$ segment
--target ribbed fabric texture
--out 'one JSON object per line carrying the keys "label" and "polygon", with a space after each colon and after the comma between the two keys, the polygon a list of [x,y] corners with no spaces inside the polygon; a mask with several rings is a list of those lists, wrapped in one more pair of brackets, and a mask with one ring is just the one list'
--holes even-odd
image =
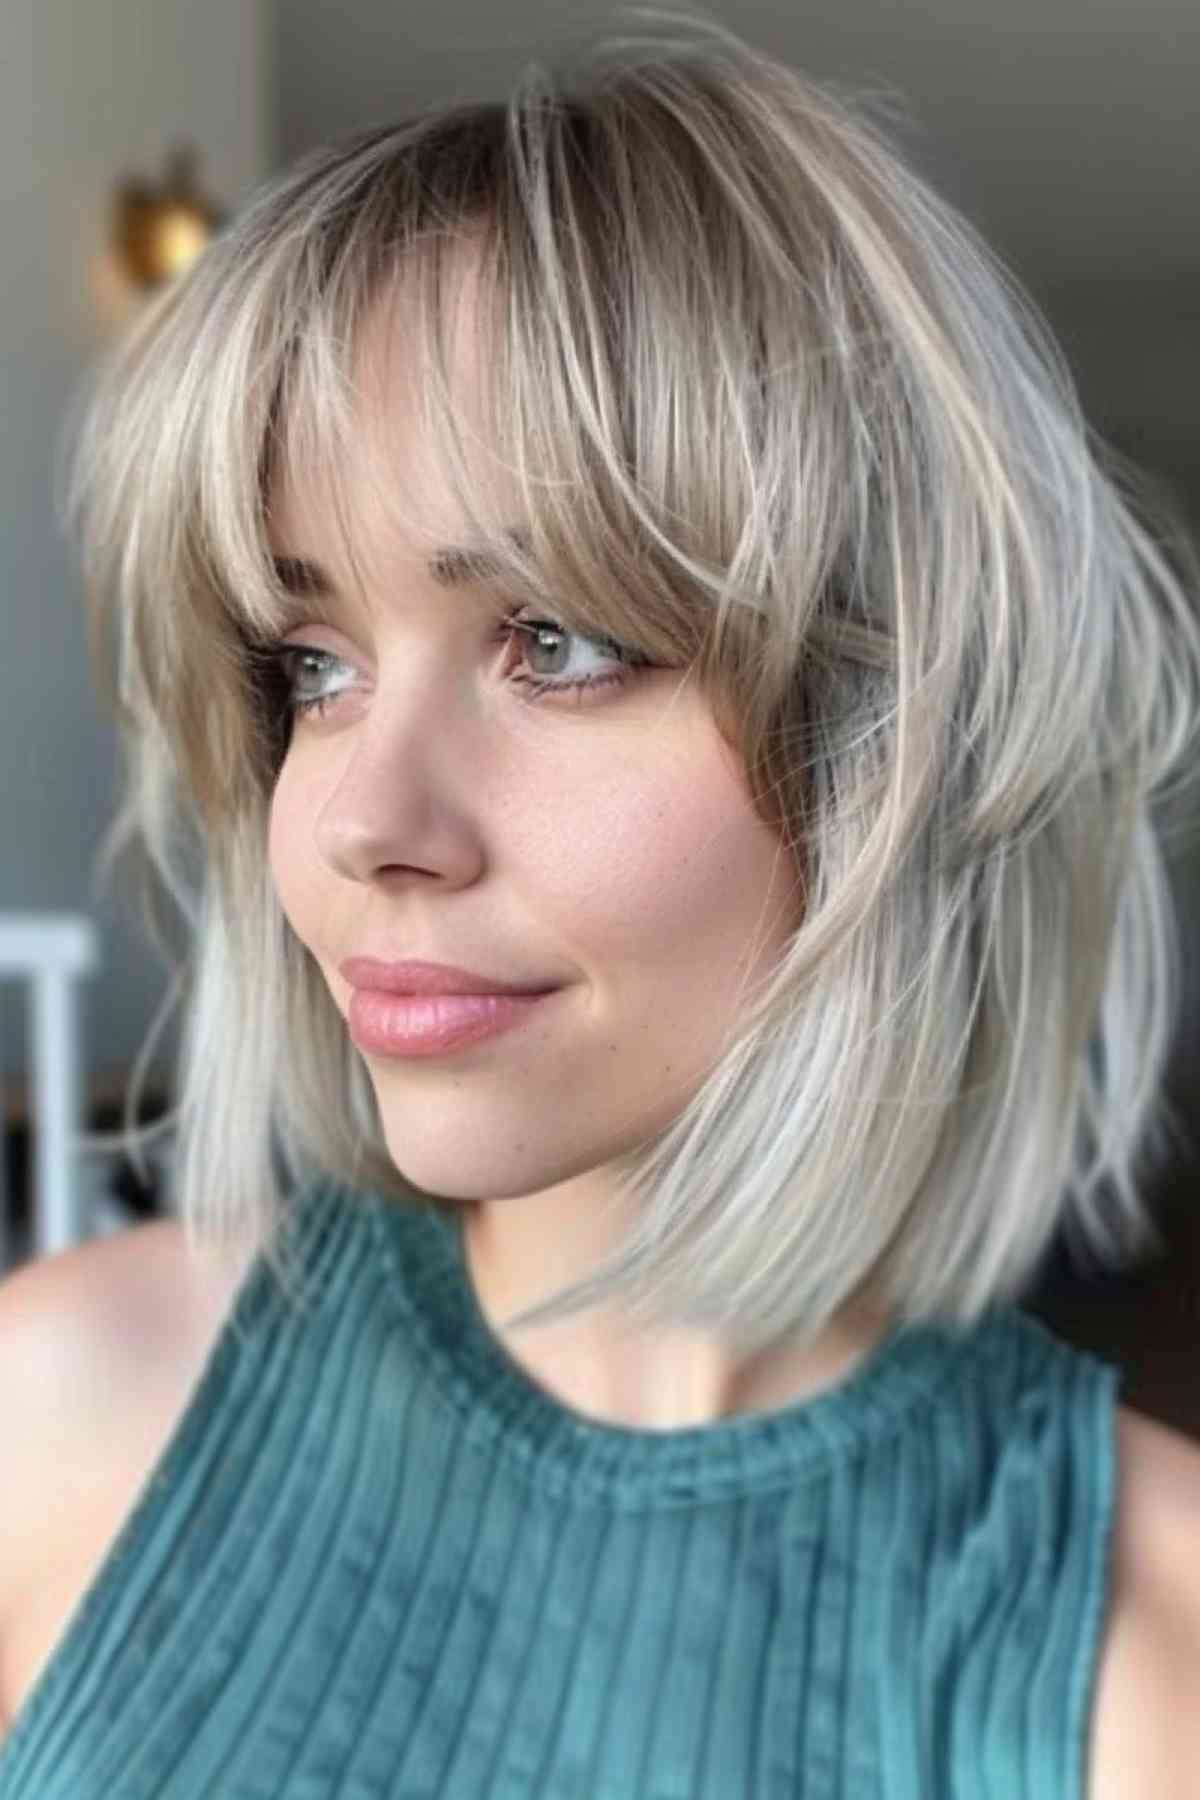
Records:
{"label": "ribbed fabric texture", "polygon": [[783,1410],[667,1433],[593,1424],[556,1401],[507,1356],[479,1310],[457,1231],[435,1215],[322,1187],[297,1206],[310,1307],[297,1311],[261,1260],[251,1272],[165,1453],[0,1751],[2,1800],[797,1800],[1085,1800],[1090,1716],[1109,1580],[1117,1368],[1063,1344],[1018,1309],[996,1309],[967,1333],[924,1327],[895,1330],[834,1389]]}

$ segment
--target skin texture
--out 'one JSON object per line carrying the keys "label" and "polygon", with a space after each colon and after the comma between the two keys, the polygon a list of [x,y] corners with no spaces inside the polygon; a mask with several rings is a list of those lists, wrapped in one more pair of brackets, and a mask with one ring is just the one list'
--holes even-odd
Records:
{"label": "skin texture", "polygon": [[[422,435],[415,383],[392,312],[377,306],[358,345],[361,430],[347,482],[361,584],[347,566],[326,482],[292,469],[271,498],[274,551],[320,565],[331,586],[323,620],[299,624],[287,640],[334,653],[340,661],[306,678],[305,693],[332,692],[328,711],[298,718],[272,804],[269,863],[289,923],[315,958],[344,1017],[352,994],[337,965],[352,954],[451,961],[503,980],[562,988],[517,1031],[425,1061],[366,1056],[390,1151],[404,1176],[428,1193],[483,1202],[468,1222],[467,1253],[478,1300],[494,1330],[504,1316],[590,1268],[618,1239],[610,1162],[675,1117],[715,1058],[743,1003],[744,985],[771,968],[796,921],[795,874],[779,840],[754,812],[736,755],[719,735],[703,696],[674,669],[633,672],[626,684],[532,700],[513,674],[546,674],[558,663],[498,625],[511,606],[478,584],[447,589],[428,567],[433,551],[466,541],[466,525]],[[546,1387],[588,1415],[664,1429],[781,1404],[836,1378],[884,1329],[877,1316],[845,1318],[798,1359],[774,1353],[753,1366],[697,1334],[632,1332],[608,1311],[506,1339],[508,1349]],[[456,329],[455,378],[465,416],[473,410],[475,344],[467,279]],[[590,638],[568,637],[569,674],[612,673],[613,661]],[[403,497],[402,510],[380,503],[383,492]]]}

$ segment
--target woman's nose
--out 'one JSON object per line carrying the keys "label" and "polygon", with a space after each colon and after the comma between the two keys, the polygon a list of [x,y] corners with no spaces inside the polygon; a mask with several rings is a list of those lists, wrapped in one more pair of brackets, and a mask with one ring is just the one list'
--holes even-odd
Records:
{"label": "woman's nose", "polygon": [[462,771],[473,766],[465,749],[454,747],[449,729],[439,730],[428,717],[422,727],[401,730],[369,719],[359,729],[337,781],[321,805],[314,821],[315,846],[328,867],[342,878],[365,883],[409,870],[425,873],[456,885],[474,879],[482,859],[482,850]]}

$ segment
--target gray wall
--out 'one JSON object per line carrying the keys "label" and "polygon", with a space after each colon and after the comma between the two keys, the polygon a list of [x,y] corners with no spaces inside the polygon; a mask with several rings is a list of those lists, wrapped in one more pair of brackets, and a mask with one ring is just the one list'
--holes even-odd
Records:
{"label": "gray wall", "polygon": [[[893,93],[909,107],[939,181],[1027,266],[1043,273],[1163,279],[1196,274],[1196,77],[1200,62],[1200,11],[1191,0],[934,0],[806,0],[711,0],[705,10],[759,46],[817,74]],[[501,87],[523,61],[578,41],[581,29],[618,22],[623,9],[607,0],[503,0],[339,0],[276,0],[280,31],[280,119],[283,150],[289,155],[326,135],[396,115],[428,99]]]}
{"label": "gray wall", "polygon": [[[63,410],[83,368],[134,303],[106,254],[110,197],[114,184],[131,173],[158,179],[166,147],[182,135],[200,146],[206,185],[231,206],[274,160],[273,84],[264,7],[231,0],[4,0],[0,33],[0,211],[5,241],[0,263],[0,851],[0,910],[79,909],[91,912],[102,936],[104,970],[85,992],[88,1066],[100,1072],[131,1060],[165,987],[165,973],[144,940],[127,900],[94,898],[89,890],[94,856],[114,804],[115,734],[93,700],[84,642],[79,577],[53,517],[52,466]],[[0,1030],[6,1074],[23,1062],[23,1018],[17,990],[0,988]]]}

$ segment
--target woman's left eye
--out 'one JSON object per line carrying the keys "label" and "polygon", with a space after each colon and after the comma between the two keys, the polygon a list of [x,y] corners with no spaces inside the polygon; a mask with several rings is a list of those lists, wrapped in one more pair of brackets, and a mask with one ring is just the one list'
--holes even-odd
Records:
{"label": "woman's left eye", "polygon": [[[534,702],[547,693],[573,692],[581,703],[585,691],[623,686],[639,671],[653,666],[643,654],[606,638],[585,636],[553,620],[513,615],[501,621],[501,635],[514,646],[523,667],[508,678]],[[332,651],[297,643],[272,645],[266,657],[277,684],[277,704],[286,716],[322,716],[344,691],[354,687],[354,666]]]}
{"label": "woman's left eye", "polygon": [[[535,700],[548,692],[575,691],[581,700],[584,690],[624,685],[637,670],[650,667],[649,659],[637,651],[605,638],[585,636],[555,621],[514,615],[503,620],[503,630],[523,640],[522,651],[528,663],[535,664],[544,657],[552,666],[548,669],[534,666],[531,673],[515,675],[511,678]],[[600,654],[600,666],[589,669],[586,657],[582,671],[578,669],[579,657],[569,648],[573,644],[591,646],[590,655]]]}

